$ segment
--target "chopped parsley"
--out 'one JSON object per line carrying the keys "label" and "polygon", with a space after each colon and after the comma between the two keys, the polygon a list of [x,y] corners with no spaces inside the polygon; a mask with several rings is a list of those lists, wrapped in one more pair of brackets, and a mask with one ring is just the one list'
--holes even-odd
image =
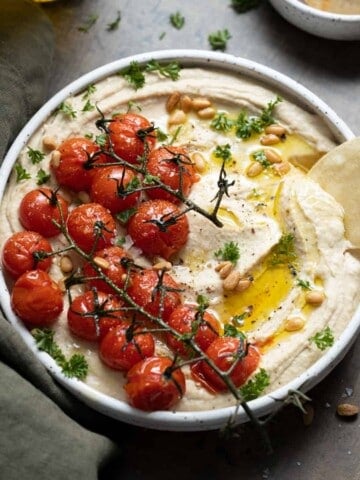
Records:
{"label": "chopped parsley", "polygon": [[164,132],[158,127],[156,129],[156,136],[158,141],[160,142],[164,142],[168,139],[168,135]]}
{"label": "chopped parsley", "polygon": [[178,11],[175,13],[170,15],[170,22],[173,27],[179,30],[182,29],[185,23],[185,17]]}
{"label": "chopped parsley", "polygon": [[32,177],[20,163],[16,163],[14,167],[15,168],[16,176],[16,181],[19,182],[23,180],[29,179]]}
{"label": "chopped parsley", "polygon": [[201,294],[200,293],[197,297],[197,311],[203,314],[205,311],[209,306],[209,299],[205,296]]}
{"label": "chopped parsley", "polygon": [[97,14],[90,14],[83,24],[78,27],[78,30],[85,33],[89,33],[88,32],[97,21],[99,17]]}
{"label": "chopped parsley", "polygon": [[118,29],[120,24],[121,18],[121,12],[119,11],[117,11],[117,15],[116,19],[112,22],[108,23],[107,26],[106,30],[109,31],[114,31]]}
{"label": "chopped parsley", "polygon": [[157,60],[151,60],[143,67],[136,61],[132,61],[128,67],[118,74],[122,75],[136,90],[143,87],[145,83],[145,78],[144,71],[149,72],[158,72],[162,76],[169,78],[175,81],[179,78],[181,68],[178,62],[173,61],[166,65],[161,65]]}
{"label": "chopped parsley", "polygon": [[210,127],[215,130],[223,132],[229,132],[233,126],[233,123],[226,114],[225,112],[218,112],[213,119],[210,124]]}
{"label": "chopped parsley", "polygon": [[223,261],[229,261],[235,265],[239,259],[240,257],[240,251],[238,243],[231,241],[227,243],[225,243],[223,248],[221,248],[214,253],[215,257]]}
{"label": "chopped parsley", "polygon": [[146,185],[150,185],[155,184],[160,181],[160,178],[157,176],[152,175],[148,173],[146,173],[144,177],[143,183]]}
{"label": "chopped parsley", "polygon": [[70,118],[76,118],[77,115],[76,112],[69,103],[65,102],[62,102],[57,109],[57,112],[61,112],[62,113],[66,116]]}
{"label": "chopped parsley", "polygon": [[135,89],[135,90],[139,89],[143,87],[145,83],[145,77],[143,72],[142,69],[137,61],[132,61],[128,67],[121,72],[120,73]]}
{"label": "chopped parsley", "polygon": [[274,123],[273,111],[275,107],[278,103],[282,101],[281,97],[276,96],[274,100],[270,101],[265,108],[261,111],[259,116],[249,116],[246,111],[241,111],[234,123],[236,136],[245,140],[251,137],[252,134],[257,133],[261,133],[265,127],[273,123]]}
{"label": "chopped parsley", "polygon": [[161,65],[157,60],[152,60],[147,63],[145,67],[145,71],[150,72],[157,71],[160,75],[170,79],[174,81],[179,79],[181,67],[177,61],[173,61],[165,65]]}
{"label": "chopped parsley", "polygon": [[95,137],[95,142],[98,146],[102,147],[106,145],[107,139],[107,134],[105,133],[101,134],[100,134]]}
{"label": "chopped parsley", "polygon": [[224,30],[219,30],[210,34],[209,33],[208,39],[209,43],[213,50],[220,50],[224,51],[225,50],[227,45],[227,41],[232,37],[227,29],[222,29]]}
{"label": "chopped parsley", "polygon": [[60,347],[54,340],[54,331],[47,329],[40,329],[38,328],[31,331],[36,343],[38,349],[45,352],[50,355],[61,368],[64,375],[70,378],[74,377],[80,380],[82,380],[86,378],[88,371],[88,365],[85,358],[82,354],[74,354],[67,360]]}
{"label": "chopped parsley", "polygon": [[96,89],[96,86],[93,84],[89,84],[86,89],[82,97],[83,100],[85,100],[89,99],[92,94],[95,93]]}
{"label": "chopped parsley", "polygon": [[283,234],[278,243],[278,244],[274,246],[271,253],[268,261],[269,265],[275,267],[275,266],[286,265],[290,264],[296,260],[297,256],[295,251],[294,236],[291,234]]}
{"label": "chopped parsley", "polygon": [[311,290],[311,286],[310,282],[306,280],[298,279],[297,282],[297,286],[298,286],[305,290]]}
{"label": "chopped parsley", "polygon": [[36,177],[37,179],[37,185],[42,185],[47,182],[50,178],[50,174],[46,173],[47,172],[42,169],[40,169],[37,173]]}
{"label": "chopped parsley", "polygon": [[224,336],[238,338],[240,338],[244,340],[246,339],[246,337],[244,333],[236,328],[235,326],[230,323],[228,323],[224,325]]}
{"label": "chopped parsley", "polygon": [[137,210],[138,209],[134,207],[123,211],[116,214],[116,217],[121,224],[125,225],[134,214],[135,214]]}
{"label": "chopped parsley", "polygon": [[240,392],[242,396],[244,401],[250,401],[255,399],[259,397],[261,393],[265,390],[266,387],[270,385],[270,377],[264,368],[261,368],[259,372],[255,374],[253,378],[248,381],[245,385],[240,388]]}
{"label": "chopped parsley", "polygon": [[271,161],[270,163],[266,156],[264,150],[258,150],[252,154],[253,159],[258,162],[265,168],[271,166]]}
{"label": "chopped parsley", "polygon": [[38,150],[32,149],[29,145],[27,152],[29,158],[32,164],[37,164],[41,162],[44,159],[45,155],[44,153]]}
{"label": "chopped parsley", "polygon": [[92,102],[88,99],[84,105],[82,109],[82,112],[86,112],[93,111],[95,109],[95,105],[91,103]]}
{"label": "chopped parsley", "polygon": [[322,330],[318,332],[312,337],[311,336],[310,341],[314,342],[317,347],[322,351],[330,347],[334,344],[335,339],[332,331],[328,325],[327,327]]}
{"label": "chopped parsley", "polygon": [[217,145],[214,151],[214,154],[216,158],[220,158],[226,162],[230,160],[232,156],[231,152],[231,148],[230,144],[227,144],[223,145]]}
{"label": "chopped parsley", "polygon": [[261,0],[232,0],[231,3],[231,7],[238,13],[243,13],[248,11],[259,6],[261,2]]}

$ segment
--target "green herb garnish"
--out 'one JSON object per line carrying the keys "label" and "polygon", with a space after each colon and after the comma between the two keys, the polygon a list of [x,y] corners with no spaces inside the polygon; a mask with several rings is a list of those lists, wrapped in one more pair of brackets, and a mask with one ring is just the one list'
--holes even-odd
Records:
{"label": "green herb garnish", "polygon": [[167,134],[164,132],[158,127],[156,129],[156,136],[158,141],[161,142],[165,142],[168,138],[168,134]]}
{"label": "green herb garnish", "polygon": [[238,338],[240,338],[244,340],[246,339],[246,335],[241,331],[239,330],[233,325],[229,323],[228,323],[224,325],[224,336]]}
{"label": "green herb garnish", "polygon": [[297,286],[300,286],[302,289],[307,290],[311,290],[311,286],[310,282],[306,280],[298,279],[297,282]]}
{"label": "green herb garnish", "polygon": [[29,179],[32,177],[20,163],[16,163],[14,167],[15,168],[16,176],[16,181],[19,182],[23,180]]}
{"label": "green herb garnish", "polygon": [[196,302],[197,300],[197,311],[203,314],[205,311],[209,306],[209,299],[205,296],[201,294],[200,293],[197,297]]}
{"label": "green herb garnish", "polygon": [[65,102],[62,102],[57,109],[57,112],[61,112],[62,113],[66,116],[70,118],[76,118],[77,115],[76,112],[69,103]]}
{"label": "green herb garnish", "polygon": [[107,24],[107,26],[106,30],[108,31],[112,31],[117,30],[120,24],[121,18],[121,12],[119,11],[117,11],[117,15],[116,19],[112,22]]}
{"label": "green herb garnish", "polygon": [[216,114],[216,115],[213,119],[210,124],[210,127],[218,131],[226,132],[230,131],[233,126],[233,121],[229,119],[225,112],[221,112]]}
{"label": "green herb garnish", "polygon": [[84,105],[82,109],[82,112],[86,112],[93,111],[95,109],[95,105],[91,103],[92,102],[88,99]]}
{"label": "green herb garnish", "polygon": [[264,150],[258,150],[252,154],[253,159],[258,162],[265,168],[271,166],[271,163],[267,158],[265,154]]}
{"label": "green herb garnish", "polygon": [[138,209],[134,207],[123,211],[116,214],[116,217],[121,224],[125,225],[134,214],[135,214],[137,210]]}
{"label": "green herb garnish", "polygon": [[45,155],[44,153],[38,150],[33,149],[30,147],[26,147],[28,148],[27,153],[30,160],[32,164],[37,164],[41,162],[44,159]]}
{"label": "green herb garnish", "polygon": [[178,11],[175,13],[170,15],[170,22],[173,27],[179,30],[184,27],[185,21],[185,17]]}
{"label": "green herb garnish", "polygon": [[229,261],[235,265],[239,259],[240,257],[240,251],[238,243],[231,241],[227,243],[225,243],[223,248],[221,248],[214,253],[215,257],[223,261]]}
{"label": "green herb garnish", "polygon": [[266,107],[261,111],[259,116],[249,116],[246,111],[241,111],[234,123],[235,129],[235,135],[240,138],[245,139],[250,138],[252,134],[262,132],[265,127],[273,123],[274,123],[273,111],[275,107],[282,100],[278,95],[276,98],[268,103]]}
{"label": "green herb garnish", "polygon": [[268,262],[270,266],[288,265],[295,261],[297,257],[295,250],[294,237],[292,234],[284,234],[280,239],[277,245],[274,246],[270,255]]}
{"label": "green herb garnish", "polygon": [[36,176],[37,178],[37,185],[42,185],[47,182],[50,178],[51,177],[50,174],[46,173],[43,169],[39,169]]}
{"label": "green herb garnish", "polygon": [[250,401],[255,399],[259,397],[261,393],[265,390],[266,387],[270,385],[270,377],[264,368],[261,368],[259,372],[243,386],[239,389],[244,401]]}
{"label": "green herb garnish", "polygon": [[93,84],[89,84],[86,89],[82,97],[83,100],[85,100],[89,99],[92,94],[96,91],[96,86]]}
{"label": "green herb garnish", "polygon": [[261,2],[261,0],[232,0],[231,3],[231,7],[238,13],[243,13],[259,6]]}
{"label": "green herb garnish", "polygon": [[88,32],[94,24],[95,24],[99,17],[97,14],[90,14],[84,23],[78,27],[78,30],[85,33],[89,33]]}
{"label": "green herb garnish", "polygon": [[227,29],[222,29],[224,30],[218,30],[217,32],[211,33],[208,37],[209,44],[210,44],[213,50],[220,50],[224,51],[225,50],[227,45],[227,41],[232,37]]}
{"label": "green herb garnish", "polygon": [[132,61],[128,67],[121,72],[120,73],[136,90],[143,87],[145,83],[145,77],[143,72],[142,69],[137,61]]}
{"label": "green herb garnish", "polygon": [[230,160],[232,155],[231,152],[231,146],[230,144],[226,144],[224,145],[217,145],[214,151],[214,154],[216,158],[219,158],[225,161],[226,162]]}
{"label": "green herb garnish", "polygon": [[328,325],[327,327],[320,331],[315,334],[314,336],[310,338],[310,341],[314,342],[318,348],[322,351],[330,347],[334,344],[335,339],[332,331]]}
{"label": "green herb garnish", "polygon": [[161,65],[158,61],[152,60],[147,63],[145,67],[145,71],[149,72],[153,72],[157,71],[160,75],[170,79],[174,81],[179,79],[180,73],[181,68],[178,62],[174,61],[170,62],[170,63],[165,65]]}
{"label": "green herb garnish", "polygon": [[95,142],[98,146],[102,147],[106,145],[107,141],[107,134],[105,133],[98,135],[95,138]]}

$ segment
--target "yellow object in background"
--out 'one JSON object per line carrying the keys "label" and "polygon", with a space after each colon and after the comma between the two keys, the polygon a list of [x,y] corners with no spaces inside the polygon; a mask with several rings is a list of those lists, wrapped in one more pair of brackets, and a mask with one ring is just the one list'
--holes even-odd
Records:
{"label": "yellow object in background", "polygon": [[360,0],[304,0],[305,3],[310,6],[321,10],[334,13],[347,14],[360,14]]}

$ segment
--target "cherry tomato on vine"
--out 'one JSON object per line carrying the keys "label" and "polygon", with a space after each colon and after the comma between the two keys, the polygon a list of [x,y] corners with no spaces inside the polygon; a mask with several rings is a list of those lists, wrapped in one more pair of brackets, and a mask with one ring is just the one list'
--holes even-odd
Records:
{"label": "cherry tomato on vine", "polygon": [[46,187],[42,187],[28,192],[23,198],[20,204],[19,211],[19,219],[22,225],[25,229],[37,232],[46,237],[50,237],[60,234],[60,229],[55,225],[54,221],[60,225],[67,220],[68,212],[68,202],[58,193]]}
{"label": "cherry tomato on vine", "polygon": [[48,241],[43,236],[36,232],[26,230],[24,231],[16,232],[6,240],[3,248],[2,259],[2,263],[6,271],[14,278],[16,278],[27,271],[38,269],[48,271],[50,268],[52,262],[52,258],[45,255],[52,252],[52,248]]}
{"label": "cherry tomato on vine", "polygon": [[[180,305],[172,312],[167,322],[169,326],[181,334],[189,334],[193,332],[194,336],[193,337],[195,342],[204,352],[219,335],[220,331],[220,325],[218,321],[210,312],[206,311],[201,315],[197,310],[196,306],[184,305]],[[166,336],[166,341],[170,348],[175,352],[186,358],[190,356],[192,351],[190,347],[184,341],[177,339],[174,335],[167,331]]]}
{"label": "cherry tomato on vine", "polygon": [[147,312],[156,317],[160,316],[160,309],[161,303],[163,308],[161,317],[165,321],[167,321],[172,312],[181,302],[181,298],[179,293],[180,287],[170,275],[166,273],[160,278],[160,272],[153,270],[142,270],[132,274],[127,292],[129,296],[133,299],[136,304],[143,308]]}
{"label": "cherry tomato on vine", "polygon": [[134,113],[126,113],[114,116],[113,121],[109,123],[110,139],[114,150],[117,155],[126,161],[133,164],[138,162],[139,158],[151,151],[155,144],[156,140],[156,135],[152,125],[144,116]]}
{"label": "cherry tomato on vine", "polygon": [[116,223],[108,209],[97,203],[86,203],[74,208],[70,213],[67,220],[67,226],[69,234],[78,247],[88,253],[94,249],[100,249],[111,245],[116,235]]}
{"label": "cherry tomato on vine", "polygon": [[[166,185],[186,197],[189,193],[193,184],[196,180],[195,169],[185,149],[180,147],[167,146],[163,146],[151,151],[148,158],[147,166],[147,170],[149,174],[157,177]],[[157,187],[152,189],[147,190],[148,196],[153,199],[163,199],[175,203],[182,201],[172,194],[161,188]]]}
{"label": "cherry tomato on vine", "polygon": [[37,269],[23,273],[16,281],[11,292],[11,304],[14,311],[27,327],[45,327],[53,324],[63,309],[63,293],[59,287],[45,271]]}
{"label": "cherry tomato on vine", "polygon": [[153,356],[137,363],[130,369],[127,375],[127,383],[124,388],[129,398],[130,404],[139,409],[147,411],[167,410],[171,408],[181,399],[184,394],[186,389],[185,378],[183,373],[179,368],[173,369],[172,360],[167,357],[159,357]]}
{"label": "cherry tomato on vine", "polygon": [[94,160],[89,160],[90,156],[99,151],[99,147],[89,139],[82,137],[74,137],[66,140],[62,143],[58,149],[60,153],[60,157],[59,161],[52,160],[51,164],[51,168],[55,175],[58,184],[69,188],[77,192],[89,189],[93,176],[98,169],[90,166],[94,164],[101,164],[106,162],[106,156],[102,153],[92,159]]}
{"label": "cherry tomato on vine", "polygon": [[144,202],[139,206],[137,211],[130,219],[128,223],[128,233],[132,238],[136,247],[140,248],[145,255],[154,256],[158,255],[166,259],[168,259],[182,248],[185,244],[187,240],[189,232],[189,227],[188,220],[185,214],[181,214],[180,209],[172,203],[166,200],[150,200]]}
{"label": "cherry tomato on vine", "polygon": [[[246,357],[240,358],[246,347],[246,340],[243,346],[239,338],[224,336],[216,338],[206,351],[206,355],[221,371],[226,372],[230,370],[229,376],[233,383],[237,388],[243,385],[249,377],[258,367],[260,359],[260,354],[256,347],[252,345],[248,345]],[[193,377],[211,391],[216,392],[226,391],[227,387],[225,383],[212,367],[203,360],[192,365],[191,369]]]}
{"label": "cherry tomato on vine", "polygon": [[[131,259],[130,254],[123,248],[116,246],[110,246],[98,251],[94,255],[94,259],[102,259],[105,261],[101,267],[102,272],[119,288],[123,288],[125,279],[127,274],[126,262]],[[83,272],[85,276],[90,278],[87,282],[89,286],[97,288],[97,290],[107,293],[114,293],[114,289],[103,280],[90,277],[95,277],[99,275],[90,262],[86,262],[83,268]]]}
{"label": "cherry tomato on vine", "polygon": [[152,333],[141,333],[141,328],[134,328],[133,325],[127,325],[123,324],[115,327],[110,330],[102,340],[99,346],[99,355],[103,362],[111,368],[123,371],[127,371],[143,359],[154,355],[155,343]]}
{"label": "cherry tomato on vine", "polygon": [[98,170],[94,175],[90,190],[90,197],[93,202],[100,203],[114,214],[134,207],[138,202],[141,191],[135,191],[139,186],[139,179],[131,169],[120,166],[109,166],[96,169]]}
{"label": "cherry tomato on vine", "polygon": [[69,307],[67,316],[68,322],[68,326],[71,332],[80,338],[91,341],[101,340],[108,333],[110,329],[119,325],[123,325],[127,326],[126,317],[122,308],[124,304],[114,296],[94,289],[86,292],[74,298]]}

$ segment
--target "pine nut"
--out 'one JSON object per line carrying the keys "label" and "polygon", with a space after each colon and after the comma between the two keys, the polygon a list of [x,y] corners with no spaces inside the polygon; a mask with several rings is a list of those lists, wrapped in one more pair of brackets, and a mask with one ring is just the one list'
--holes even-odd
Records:
{"label": "pine nut", "polygon": [[248,278],[244,278],[240,279],[235,289],[237,292],[241,292],[246,290],[250,287],[251,283],[251,280]]}
{"label": "pine nut", "polygon": [[197,111],[197,114],[199,118],[204,119],[211,119],[215,116],[216,112],[214,108],[212,107],[208,107]]}
{"label": "pine nut", "polygon": [[287,332],[291,332],[300,330],[304,327],[305,323],[304,319],[301,317],[294,317],[286,320],[284,328]]}
{"label": "pine nut", "polygon": [[252,162],[250,166],[248,168],[246,172],[247,176],[250,177],[255,177],[259,175],[264,169],[264,167],[258,162]]}
{"label": "pine nut", "polygon": [[228,261],[223,261],[219,263],[215,266],[214,270],[217,272],[219,272],[223,267],[229,263],[232,263]]}
{"label": "pine nut", "polygon": [[192,106],[193,110],[197,111],[205,109],[211,106],[211,102],[207,99],[202,97],[197,97],[192,100]]}
{"label": "pine nut", "polygon": [[181,110],[175,110],[170,116],[168,121],[169,125],[176,125],[183,124],[186,120],[186,114]]}
{"label": "pine nut", "polygon": [[274,169],[277,174],[281,176],[282,176],[289,172],[291,167],[290,168],[290,163],[285,161],[280,162],[282,163],[278,163],[274,165]]}
{"label": "pine nut", "polygon": [[179,102],[181,96],[180,92],[176,91],[175,90],[168,98],[166,104],[166,109],[168,113],[170,113],[175,109]]}
{"label": "pine nut", "polygon": [[223,284],[223,289],[226,290],[230,291],[235,289],[241,277],[240,272],[234,270],[224,279]]}
{"label": "pine nut", "polygon": [[185,112],[185,113],[189,112],[192,108],[192,99],[187,95],[182,95],[180,99],[180,106],[181,110]]}
{"label": "pine nut", "polygon": [[201,173],[202,171],[203,173],[206,167],[206,162],[202,154],[197,152],[193,154],[191,158],[194,164],[197,171]]}
{"label": "pine nut", "polygon": [[260,143],[265,146],[272,145],[276,144],[280,142],[280,138],[276,135],[272,134],[268,134],[263,136],[260,138]]}
{"label": "pine nut", "polygon": [[77,196],[79,200],[83,203],[89,203],[90,201],[90,197],[88,193],[84,191],[80,191]]}
{"label": "pine nut", "polygon": [[314,306],[318,306],[322,304],[325,298],[325,296],[323,292],[319,291],[310,291],[306,293],[305,298],[306,303],[307,303]]}
{"label": "pine nut", "polygon": [[95,256],[93,259],[93,262],[99,267],[105,270],[109,268],[110,267],[110,263],[105,259],[104,258],[99,256]]}
{"label": "pine nut", "polygon": [[273,150],[269,149],[265,149],[264,152],[267,160],[272,163],[280,163],[282,162],[282,158],[281,157],[278,153]]}
{"label": "pine nut", "polygon": [[268,126],[265,129],[265,133],[268,134],[273,134],[278,136],[279,137],[280,137],[286,134],[286,128],[278,124],[273,124]]}
{"label": "pine nut", "polygon": [[73,263],[70,257],[66,255],[65,255],[61,257],[60,262],[60,268],[63,273],[70,273],[73,269]]}
{"label": "pine nut", "polygon": [[230,262],[226,262],[226,264],[220,269],[219,274],[221,279],[223,279],[227,278],[233,269],[233,264]]}
{"label": "pine nut", "polygon": [[171,262],[170,262],[163,260],[164,261],[160,261],[154,264],[152,268],[155,270],[164,270],[168,271],[171,270],[172,266]]}
{"label": "pine nut", "polygon": [[56,141],[55,137],[49,136],[44,136],[42,140],[42,143],[45,148],[49,150],[53,150],[56,149],[57,145],[57,141]]}
{"label": "pine nut", "polygon": [[357,405],[344,403],[343,404],[339,404],[337,407],[337,414],[340,416],[354,416],[358,414],[359,412],[359,408]]}
{"label": "pine nut", "polygon": [[54,169],[58,168],[60,163],[61,155],[60,151],[56,150],[55,149],[52,153],[51,158],[51,165]]}

